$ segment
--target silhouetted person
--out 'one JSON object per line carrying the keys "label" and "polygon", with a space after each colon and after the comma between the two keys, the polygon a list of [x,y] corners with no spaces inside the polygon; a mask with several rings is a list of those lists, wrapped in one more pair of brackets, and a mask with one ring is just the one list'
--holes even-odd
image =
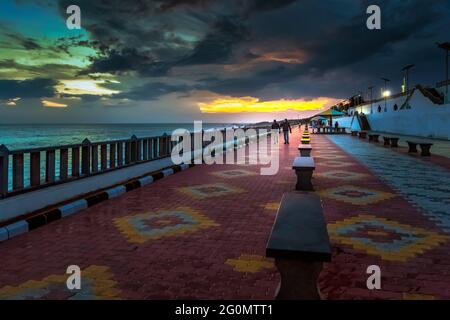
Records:
{"label": "silhouetted person", "polygon": [[276,120],[274,120],[271,127],[273,129],[277,129],[280,133],[280,126]]}
{"label": "silhouetted person", "polygon": [[285,120],[282,125],[282,126],[284,137],[285,144],[289,144],[289,133],[292,133],[292,129],[287,119],[285,119]]}

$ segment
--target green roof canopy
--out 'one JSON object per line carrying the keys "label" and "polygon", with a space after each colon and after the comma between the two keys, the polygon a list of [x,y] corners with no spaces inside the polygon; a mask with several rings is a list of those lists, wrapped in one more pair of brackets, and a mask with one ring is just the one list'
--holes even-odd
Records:
{"label": "green roof canopy", "polygon": [[330,116],[334,117],[336,116],[340,116],[344,115],[344,113],[333,109],[329,109],[317,115],[321,116],[325,116],[329,117]]}

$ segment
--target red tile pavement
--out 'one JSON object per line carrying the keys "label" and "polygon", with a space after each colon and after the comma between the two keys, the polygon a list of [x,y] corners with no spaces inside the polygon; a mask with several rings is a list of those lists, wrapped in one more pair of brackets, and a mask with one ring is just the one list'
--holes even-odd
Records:
{"label": "red tile pavement", "polygon": [[[266,244],[282,194],[292,190],[295,184],[295,176],[290,167],[292,160],[298,153],[299,132],[296,128],[290,146],[280,145],[280,172],[275,176],[260,176],[258,166],[236,166],[232,165],[198,166],[95,206],[69,218],[63,219],[4,243],[0,244],[0,298],[60,298],[187,299],[271,299],[280,280],[272,261],[264,258]],[[316,157],[317,168],[314,181],[317,192],[323,197],[325,215],[328,222],[333,246],[333,262],[326,266],[320,278],[320,287],[325,297],[330,299],[405,298],[450,298],[450,243],[438,228],[404,199],[378,179],[361,164],[332,143],[324,136],[312,135],[313,156],[330,154],[343,156],[337,162],[349,162],[347,167],[326,166],[333,160]],[[89,281],[84,283],[90,290],[56,295],[53,288],[64,288],[65,272],[68,265],[79,265]],[[373,264],[380,265],[382,272],[382,291],[369,291],[366,286],[366,267]],[[355,192],[351,186],[367,189],[364,194]],[[344,178],[342,171],[362,174]],[[396,243],[395,239],[406,239],[404,243]],[[373,242],[364,245],[365,240]]]}

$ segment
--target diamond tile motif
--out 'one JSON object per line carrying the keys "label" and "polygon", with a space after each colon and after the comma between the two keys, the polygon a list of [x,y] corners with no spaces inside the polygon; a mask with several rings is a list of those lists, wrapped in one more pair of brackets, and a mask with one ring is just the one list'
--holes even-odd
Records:
{"label": "diamond tile motif", "polygon": [[347,219],[328,225],[328,231],[332,240],[343,244],[349,245],[356,249],[362,250],[369,254],[380,256],[383,260],[392,261],[400,261],[404,262],[435,247],[448,241],[450,237],[423,229],[370,215],[361,215]]}
{"label": "diamond tile motif", "polygon": [[316,175],[320,177],[329,179],[342,180],[349,181],[358,180],[369,177],[370,176],[366,174],[349,171],[337,170],[332,170],[334,171],[329,171],[316,174]]}
{"label": "diamond tile motif", "polygon": [[165,237],[177,236],[182,234],[191,233],[208,228],[218,226],[214,221],[190,208],[182,207],[173,210],[151,212],[123,217],[115,219],[114,222],[117,227],[127,238],[129,242],[138,243],[144,243],[149,240],[156,240]]}
{"label": "diamond tile motif", "polygon": [[44,299],[92,300],[103,299],[118,299],[121,291],[116,288],[116,281],[114,281],[108,267],[93,265],[81,271],[81,290],[68,290],[66,282],[69,276],[66,274],[48,276],[39,281],[35,280],[29,280],[17,286],[6,286],[0,289],[0,300],[21,300]]}
{"label": "diamond tile motif", "polygon": [[387,200],[395,196],[394,194],[375,190],[367,189],[359,186],[345,185],[339,187],[328,189],[322,190],[318,192],[320,196],[336,200],[341,201],[355,205],[366,205],[376,203],[382,201]]}
{"label": "diamond tile motif", "polygon": [[252,176],[256,175],[256,173],[252,171],[240,169],[233,169],[235,170],[218,171],[210,173],[221,178],[228,179],[238,178]]}
{"label": "diamond tile motif", "polygon": [[234,271],[245,273],[255,273],[266,270],[274,270],[275,267],[273,261],[269,260],[264,257],[256,255],[246,255],[242,254],[238,259],[228,259],[225,263],[228,265],[232,266]]}
{"label": "diamond tile motif", "polygon": [[222,183],[216,183],[214,184],[207,184],[180,188],[176,189],[181,192],[191,196],[197,199],[203,199],[208,198],[225,196],[242,193],[246,192],[245,190],[238,188]]}

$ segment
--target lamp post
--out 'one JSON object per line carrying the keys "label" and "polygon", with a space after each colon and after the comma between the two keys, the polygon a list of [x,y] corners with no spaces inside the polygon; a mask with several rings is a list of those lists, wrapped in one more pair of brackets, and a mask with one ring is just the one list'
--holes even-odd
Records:
{"label": "lamp post", "polygon": [[409,65],[406,66],[401,70],[405,72],[405,84],[404,82],[405,88],[405,92],[408,93],[409,91],[409,70],[415,66],[416,65],[413,64]]}
{"label": "lamp post", "polygon": [[385,110],[387,110],[387,98],[390,94],[387,90],[387,83],[390,82],[390,79],[385,78],[381,78],[384,82],[384,90],[383,94],[385,101]]}
{"label": "lamp post", "polygon": [[370,90],[370,95],[371,109],[372,111],[373,105],[373,88],[375,87],[371,86],[369,87],[368,88],[369,92]]}
{"label": "lamp post", "polygon": [[445,42],[447,43],[438,43],[439,48],[443,49],[445,52],[445,59],[446,63],[445,68],[446,81],[446,85],[445,102],[449,102],[448,95],[449,76],[449,56],[450,46],[450,42]]}

